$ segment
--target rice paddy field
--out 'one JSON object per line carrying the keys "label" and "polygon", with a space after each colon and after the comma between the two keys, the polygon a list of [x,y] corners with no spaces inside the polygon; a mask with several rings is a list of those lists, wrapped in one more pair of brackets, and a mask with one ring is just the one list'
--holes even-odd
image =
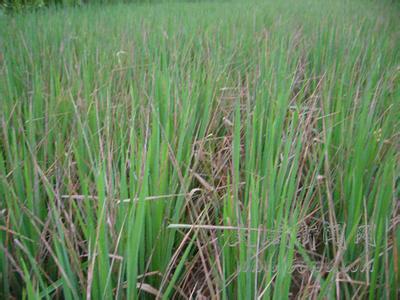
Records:
{"label": "rice paddy field", "polygon": [[302,0],[252,1],[174,1],[53,7],[0,16],[0,299],[398,299],[400,291],[400,203],[400,4],[388,1]]}

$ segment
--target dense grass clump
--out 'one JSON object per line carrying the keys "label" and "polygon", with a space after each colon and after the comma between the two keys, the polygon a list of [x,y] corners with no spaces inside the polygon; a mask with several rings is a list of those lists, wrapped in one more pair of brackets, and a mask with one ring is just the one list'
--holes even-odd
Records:
{"label": "dense grass clump", "polygon": [[265,1],[181,2],[150,5],[122,5],[59,8],[0,17],[0,298],[57,299],[213,298],[220,299],[351,298],[394,299],[398,296],[400,277],[399,181],[400,43],[399,6],[388,2],[289,0],[285,1]]}

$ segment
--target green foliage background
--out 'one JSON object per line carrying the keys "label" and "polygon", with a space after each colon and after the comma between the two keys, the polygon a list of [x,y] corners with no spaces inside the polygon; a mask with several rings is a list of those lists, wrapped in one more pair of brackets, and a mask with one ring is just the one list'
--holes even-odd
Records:
{"label": "green foliage background", "polygon": [[150,0],[0,0],[0,7],[9,12],[14,12],[18,11],[27,10],[38,9],[50,6],[79,6],[85,4],[101,4],[124,3],[150,3],[156,1]]}

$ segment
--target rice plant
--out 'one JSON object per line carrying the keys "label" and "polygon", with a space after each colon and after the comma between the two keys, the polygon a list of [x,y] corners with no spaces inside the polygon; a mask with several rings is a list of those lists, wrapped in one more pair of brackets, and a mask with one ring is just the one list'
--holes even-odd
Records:
{"label": "rice plant", "polygon": [[0,16],[0,298],[5,299],[283,299],[289,298],[310,299],[397,299],[400,290],[399,165],[400,135],[400,5],[387,1],[305,0],[253,1],[162,1],[158,3],[130,3],[53,7]]}

